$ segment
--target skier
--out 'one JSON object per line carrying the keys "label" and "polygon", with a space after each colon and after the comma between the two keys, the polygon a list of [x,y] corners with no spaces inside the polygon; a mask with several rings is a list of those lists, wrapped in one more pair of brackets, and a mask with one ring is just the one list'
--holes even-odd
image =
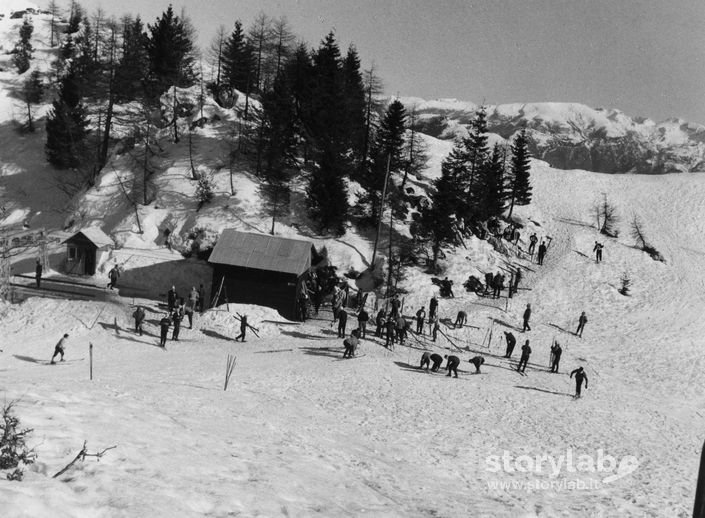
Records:
{"label": "skier", "polygon": [[439,320],[438,315],[435,315],[433,320],[430,322],[432,338],[433,342],[435,342],[437,338],[437,336],[439,329]]}
{"label": "skier", "polygon": [[36,284],[37,288],[40,288],[41,280],[43,269],[41,262],[39,258],[36,259],[35,276]]}
{"label": "skier", "polygon": [[524,372],[529,359],[531,353],[531,349],[529,345],[529,340],[526,340],[525,344],[522,347],[522,354],[519,363],[517,367],[517,371]]}
{"label": "skier", "polygon": [[135,332],[142,336],[143,332],[142,326],[146,315],[144,310],[142,306],[138,306],[136,310],[134,311],[133,316],[135,320]]}
{"label": "skier", "polygon": [[468,361],[474,365],[476,370],[475,373],[479,374],[481,373],[480,368],[485,362],[485,361],[484,357],[480,356],[476,356],[469,360]]}
{"label": "skier", "polygon": [[446,369],[448,372],[447,376],[450,377],[453,372],[456,379],[458,377],[457,368],[460,363],[460,359],[456,356],[452,355],[450,356],[446,355],[444,356],[447,360]]}
{"label": "skier", "polygon": [[400,306],[401,304],[398,297],[396,296],[392,299],[391,304],[391,308],[390,315],[394,320],[398,319],[399,315]]}
{"label": "skier", "polygon": [[506,332],[507,331],[504,332],[507,344],[506,349],[505,358],[510,358],[512,354],[514,348],[516,344],[516,339],[512,333],[510,332]]}
{"label": "skier", "polygon": [[344,338],[346,333],[346,328],[348,315],[345,309],[341,307],[338,312],[338,338]]}
{"label": "skier", "polygon": [[360,311],[357,317],[358,319],[358,325],[359,333],[363,339],[366,338],[366,331],[367,323],[369,320],[369,314],[363,307]]}
{"label": "skier", "polygon": [[183,305],[175,307],[172,316],[173,326],[172,340],[177,341],[179,336],[181,322],[183,318],[184,314]]}
{"label": "skier", "polygon": [[54,358],[58,355],[60,355],[60,361],[64,361],[65,348],[69,337],[68,333],[65,333],[55,346],[54,354],[51,359],[50,364],[55,364]]}
{"label": "skier", "polygon": [[538,239],[535,233],[532,233],[530,237],[530,244],[528,249],[528,253],[533,257],[534,251],[535,253],[535,248],[538,241]]}
{"label": "skier", "polygon": [[426,369],[427,370],[428,370],[430,365],[431,357],[431,353],[429,352],[424,352],[422,356],[420,365],[419,369],[423,369],[425,365]]}
{"label": "skier", "polygon": [[243,315],[240,320],[240,333],[235,339],[235,341],[242,340],[243,344],[245,341],[246,335],[246,331],[248,326],[247,319],[247,315]]}
{"label": "skier", "polygon": [[501,298],[501,292],[504,287],[504,276],[498,272],[494,277],[493,292],[493,298]]}
{"label": "skier", "polygon": [[485,275],[485,287],[484,291],[483,296],[486,296],[488,293],[490,288],[493,288],[494,284],[494,276],[491,272],[487,272]]}
{"label": "skier", "polygon": [[396,321],[396,328],[397,338],[401,346],[405,344],[404,343],[406,337],[406,333],[407,323],[404,317],[401,314]]}
{"label": "skier", "polygon": [[560,360],[562,353],[562,349],[559,343],[555,342],[551,349],[551,359],[552,357],[551,366],[551,373],[558,373],[559,366]]}
{"label": "skier", "polygon": [[428,317],[429,319],[429,323],[433,320],[437,312],[438,306],[438,301],[435,295],[430,300]]}
{"label": "skier", "polygon": [[350,337],[344,340],[345,351],[342,358],[352,358],[359,344],[358,334],[358,330],[352,330]]}
{"label": "skier", "polygon": [[425,320],[426,314],[425,309],[422,307],[417,311],[416,316],[416,322],[417,326],[416,333],[418,335],[422,335],[423,333],[423,328]]}
{"label": "skier", "polygon": [[170,314],[168,312],[160,321],[160,346],[164,348],[166,347],[166,344],[168,332],[171,322]]}
{"label": "skier", "polygon": [[582,366],[572,371],[569,378],[573,378],[574,373],[575,374],[576,386],[576,391],[575,398],[581,398],[581,390],[583,381],[585,381],[585,388],[588,389],[588,379],[586,374]]}
{"label": "skier", "polygon": [[385,326],[386,330],[386,338],[385,347],[392,350],[395,342],[395,321],[390,315],[386,322]]}
{"label": "skier", "polygon": [[584,329],[585,324],[586,324],[588,319],[587,319],[585,311],[583,311],[580,316],[579,318],[579,322],[578,327],[575,333],[577,336],[582,337],[582,333]]}
{"label": "skier", "polygon": [[467,316],[466,312],[462,310],[458,312],[455,323],[454,324],[454,328],[458,327],[462,328],[463,326],[467,321]]}
{"label": "skier", "polygon": [[524,332],[527,330],[531,331],[531,328],[529,324],[529,320],[531,315],[531,308],[530,303],[527,303],[527,305],[525,311],[523,315],[523,328],[522,332]]}
{"label": "skier", "polygon": [[443,361],[443,357],[439,354],[435,353],[431,354],[430,358],[432,362],[431,371],[433,372],[437,372],[440,368]]}
{"label": "skier", "polygon": [[603,247],[604,245],[596,241],[595,240],[595,245],[593,249],[594,253],[595,251],[595,255],[596,263],[597,263],[601,262],[602,258],[602,253]]}
{"label": "skier", "polygon": [[176,289],[174,285],[172,285],[171,289],[168,291],[167,296],[167,307],[169,312],[172,312],[176,305],[178,299],[178,295]]}
{"label": "skier", "polygon": [[189,298],[186,302],[183,308],[184,315],[188,318],[189,325],[189,329],[192,329],[194,311],[197,303],[197,299],[193,299],[190,295]]}
{"label": "skier", "polygon": [[517,268],[514,279],[513,293],[516,294],[518,290],[519,284],[523,276],[521,268]]}
{"label": "skier", "polygon": [[381,337],[383,330],[385,326],[386,314],[384,309],[380,309],[376,317],[376,324],[375,337]]}
{"label": "skier", "polygon": [[120,276],[119,269],[117,264],[115,264],[111,270],[110,270],[108,275],[109,275],[110,282],[108,283],[107,287],[112,290],[116,286],[118,277]]}
{"label": "skier", "polygon": [[538,249],[538,264],[542,266],[543,262],[547,248],[544,242],[545,241],[542,241]]}

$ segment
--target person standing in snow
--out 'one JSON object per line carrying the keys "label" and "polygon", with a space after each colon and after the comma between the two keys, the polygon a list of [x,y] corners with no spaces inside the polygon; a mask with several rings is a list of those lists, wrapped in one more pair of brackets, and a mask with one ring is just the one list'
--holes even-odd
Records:
{"label": "person standing in snow", "polygon": [[41,262],[39,258],[36,259],[35,275],[35,279],[37,288],[40,288],[41,281],[43,269]]}
{"label": "person standing in snow", "polygon": [[174,309],[172,316],[173,323],[173,327],[172,340],[177,341],[179,336],[181,322],[184,316],[183,299],[182,300],[182,304]]}
{"label": "person standing in snow", "polygon": [[385,327],[386,317],[386,313],[384,309],[380,309],[377,314],[376,319],[376,324],[375,337],[382,337],[382,334]]}
{"label": "person standing in snow", "polygon": [[516,344],[516,339],[514,336],[511,332],[508,332],[504,331],[507,346],[506,347],[505,358],[510,358],[512,354],[514,348]]}
{"label": "person standing in snow", "polygon": [[243,344],[245,341],[246,335],[246,331],[248,326],[247,319],[247,315],[242,315],[240,319],[240,333],[235,339],[235,341],[242,340]]}
{"label": "person standing in snow", "polygon": [[417,311],[416,316],[416,325],[417,323],[416,333],[417,335],[421,335],[423,334],[423,330],[426,314],[425,309],[422,307]]}
{"label": "person standing in snow", "polygon": [[348,315],[346,310],[341,307],[338,312],[338,338],[345,338],[346,331],[346,327]]}
{"label": "person standing in snow", "polygon": [[530,303],[527,303],[527,305],[525,311],[523,315],[523,328],[522,332],[524,332],[528,330],[531,331],[531,326],[530,328],[529,322],[531,315],[531,308]]}
{"label": "person standing in snow", "polygon": [[522,278],[522,272],[521,268],[517,268],[517,270],[514,277],[514,284],[512,290],[515,295],[518,291],[519,284]]}
{"label": "person standing in snow", "polygon": [[438,301],[435,295],[430,300],[428,316],[429,320],[429,325],[436,315],[438,307]]}
{"label": "person standing in snow", "polygon": [[434,342],[436,342],[439,329],[439,318],[437,314],[435,314],[433,319],[430,323],[431,328],[432,340]]}
{"label": "person standing in snow", "polygon": [[164,348],[166,347],[166,343],[169,329],[171,325],[171,320],[170,313],[167,313],[160,321],[160,346]]}
{"label": "person standing in snow", "polygon": [[392,299],[391,304],[390,316],[395,320],[397,320],[399,316],[400,307],[401,303],[398,297],[396,296]]}
{"label": "person standing in snow", "polygon": [[468,361],[474,365],[476,370],[475,372],[476,374],[480,374],[481,373],[480,368],[485,362],[485,361],[484,357],[480,356],[476,356],[469,360]]}
{"label": "person standing in snow", "polygon": [[360,311],[357,317],[358,321],[359,337],[366,339],[366,330],[367,324],[369,320],[369,313],[363,307]]}
{"label": "person standing in snow", "polygon": [[542,266],[544,259],[547,249],[547,248],[544,242],[542,241],[538,249],[538,264]]}
{"label": "person standing in snow", "polygon": [[395,321],[390,315],[385,324],[386,330],[386,338],[385,347],[392,350],[395,342],[395,330],[396,326]]}
{"label": "person standing in snow", "polygon": [[485,288],[483,294],[483,296],[487,296],[489,292],[490,289],[493,289],[495,281],[494,280],[494,274],[491,273],[493,272],[489,272],[485,273]]}
{"label": "person standing in snow", "polygon": [[119,268],[117,264],[115,264],[111,270],[109,272],[109,277],[110,281],[107,286],[110,290],[113,290],[117,283],[117,281],[120,275]]}
{"label": "person standing in snow", "polygon": [[447,360],[446,369],[448,372],[447,376],[450,377],[452,373],[456,379],[458,377],[457,368],[460,363],[460,359],[456,356],[452,355],[450,356],[446,355],[444,356]]}
{"label": "person standing in snow", "polygon": [[454,324],[454,328],[462,328],[463,326],[467,321],[467,314],[466,312],[462,310],[458,312],[455,323]]}
{"label": "person standing in snow", "polygon": [[571,372],[570,377],[572,379],[575,373],[576,388],[576,392],[574,396],[576,398],[581,398],[581,391],[583,380],[585,383],[585,388],[588,389],[588,379],[586,374],[582,366]]}
{"label": "person standing in snow", "polygon": [[167,296],[167,307],[169,312],[171,313],[177,304],[178,296],[176,289],[174,285],[172,285],[171,289],[168,291]]}
{"label": "person standing in snow", "polygon": [[595,245],[593,249],[593,252],[595,252],[595,256],[596,262],[597,263],[601,262],[602,258],[602,253],[603,247],[604,245],[596,241],[595,240]]}
{"label": "person standing in snow", "polygon": [[138,306],[133,314],[135,322],[135,332],[142,336],[143,332],[143,323],[146,315],[144,310],[142,306]]}
{"label": "person standing in snow", "polygon": [[65,349],[68,341],[69,335],[67,332],[63,336],[55,346],[54,354],[51,359],[50,364],[55,364],[54,358],[58,355],[60,355],[60,361],[64,361]]}
{"label": "person standing in snow", "polygon": [[525,344],[522,347],[522,354],[519,363],[517,367],[517,371],[524,372],[532,351],[529,345],[529,340],[526,340]]}
{"label": "person standing in snow", "polygon": [[184,315],[188,318],[189,325],[189,329],[192,329],[193,323],[194,308],[196,303],[189,298],[183,308]]}
{"label": "person standing in snow", "polygon": [[558,373],[559,366],[562,353],[562,349],[559,343],[555,342],[551,349],[551,367],[550,371],[553,373]]}
{"label": "person standing in snow", "polygon": [[582,337],[582,333],[584,329],[585,324],[587,323],[587,319],[585,311],[583,311],[580,316],[579,318],[579,322],[578,327],[575,333],[577,336]]}
{"label": "person standing in snow", "polygon": [[400,314],[396,320],[396,327],[397,339],[400,345],[404,345],[404,343],[406,336],[407,323],[405,318]]}
{"label": "person standing in snow", "polygon": [[535,250],[536,245],[538,241],[538,239],[535,233],[532,233],[530,237],[530,244],[528,250],[529,255],[533,257]]}

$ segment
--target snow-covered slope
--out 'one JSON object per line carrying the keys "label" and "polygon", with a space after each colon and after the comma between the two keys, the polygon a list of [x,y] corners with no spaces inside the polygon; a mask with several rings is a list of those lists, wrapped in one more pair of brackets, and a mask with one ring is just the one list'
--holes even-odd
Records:
{"label": "snow-covered slope", "polygon": [[[705,170],[705,126],[676,119],[671,119],[657,123],[649,119],[633,118],[616,109],[593,108],[577,103],[548,103],[519,103],[487,106],[488,129],[503,139],[511,139],[517,131],[526,127],[533,155],[546,161],[554,167],[564,169],[585,169],[599,172],[616,173],[634,172],[642,173],[692,172]],[[421,123],[421,130],[433,136],[450,139],[464,134],[478,107],[474,104],[451,99],[428,101],[416,98],[402,98],[403,103],[410,107],[415,106]]]}

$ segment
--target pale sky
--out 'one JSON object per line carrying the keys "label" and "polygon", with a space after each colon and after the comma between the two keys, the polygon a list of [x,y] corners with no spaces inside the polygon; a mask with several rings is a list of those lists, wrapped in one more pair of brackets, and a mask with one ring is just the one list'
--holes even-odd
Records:
{"label": "pale sky", "polygon": [[[294,32],[314,48],[332,28],[344,54],[350,42],[356,45],[365,69],[373,62],[385,85],[385,93],[428,98],[451,98],[489,104],[514,102],[573,101],[596,107],[618,108],[632,116],[644,116],[659,120],[674,116],[705,124],[705,0],[326,0],[176,0],[173,4],[178,13],[183,6],[198,31],[200,46],[206,46],[221,23],[230,31],[237,18],[247,27],[260,10],[272,17],[286,16]],[[168,0],[78,0],[90,12],[99,6],[111,14],[139,13],[146,23],[152,23],[168,5]]]}

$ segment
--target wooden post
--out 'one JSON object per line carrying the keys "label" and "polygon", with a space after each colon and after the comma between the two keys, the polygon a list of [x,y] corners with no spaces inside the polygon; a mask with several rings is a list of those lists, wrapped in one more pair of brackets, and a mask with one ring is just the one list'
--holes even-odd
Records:
{"label": "wooden post", "polygon": [[90,368],[89,366],[90,372],[90,379],[92,382],[93,376],[93,344],[89,342],[89,362]]}
{"label": "wooden post", "polygon": [[701,455],[701,459],[698,479],[697,482],[695,500],[693,514],[693,518],[705,518],[705,443]]}

